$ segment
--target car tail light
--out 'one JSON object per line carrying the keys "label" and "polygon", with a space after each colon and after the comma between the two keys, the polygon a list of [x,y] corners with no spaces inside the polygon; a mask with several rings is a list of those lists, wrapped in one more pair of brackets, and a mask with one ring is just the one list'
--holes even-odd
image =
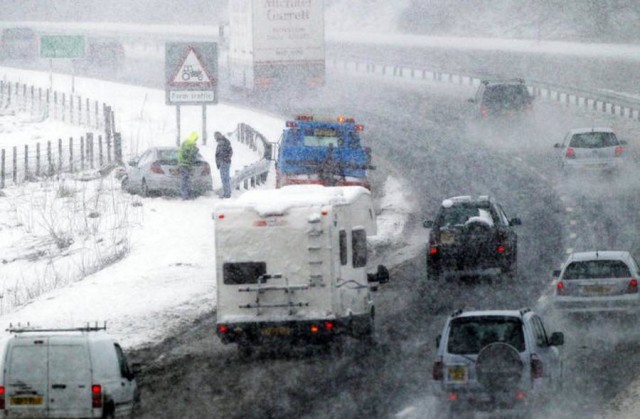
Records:
{"label": "car tail light", "polygon": [[565,286],[563,282],[558,282],[556,285],[556,295],[564,295],[565,293]]}
{"label": "car tail light", "polygon": [[218,332],[222,334],[225,334],[229,332],[229,327],[227,325],[221,324],[216,328],[218,328]]}
{"label": "car tail light", "polygon": [[458,394],[454,393],[449,393],[448,396],[448,400],[453,401],[455,401],[459,399],[459,398]]}
{"label": "car tail light", "polygon": [[566,158],[575,158],[575,152],[574,148],[569,147],[566,151]]}
{"label": "car tail light", "polygon": [[526,397],[526,393],[523,391],[521,390],[516,393],[516,399],[519,400],[524,400]]}
{"label": "car tail light", "polygon": [[626,293],[630,294],[634,293],[638,293],[638,280],[634,278],[630,280],[627,288]]}
{"label": "car tail light", "polygon": [[202,170],[201,175],[205,176],[209,176],[211,174],[210,165],[207,163],[205,163]]}
{"label": "car tail light", "polygon": [[486,105],[482,105],[480,111],[481,116],[484,117],[488,116],[488,107]]}
{"label": "car tail light", "polygon": [[531,375],[532,379],[542,378],[544,370],[542,361],[534,354],[532,355],[531,356]]}
{"label": "car tail light", "polygon": [[311,333],[318,333],[320,329],[319,326],[315,325],[312,325],[310,328]]}
{"label": "car tail light", "polygon": [[92,407],[95,408],[101,408],[103,403],[102,402],[103,397],[102,396],[102,389],[101,385],[97,385],[93,384],[91,388],[92,396]]}
{"label": "car tail light", "polygon": [[444,377],[444,367],[442,359],[442,357],[440,357],[434,362],[432,370],[432,379],[435,381],[442,381]]}
{"label": "car tail light", "polygon": [[434,246],[429,246],[429,250],[428,251],[430,256],[434,256],[438,254],[438,247]]}
{"label": "car tail light", "polygon": [[159,162],[155,161],[150,167],[151,172],[158,174],[164,174],[164,172]]}
{"label": "car tail light", "polygon": [[625,149],[621,146],[617,146],[616,148],[615,146],[615,156],[618,157],[622,155],[624,150]]}
{"label": "car tail light", "polygon": [[325,329],[331,331],[334,329],[334,323],[330,321],[328,321],[324,323],[324,325]]}
{"label": "car tail light", "polygon": [[4,386],[0,386],[0,410],[4,410],[5,408],[5,388]]}
{"label": "car tail light", "polygon": [[497,253],[505,253],[506,249],[504,245],[498,245],[496,249]]}

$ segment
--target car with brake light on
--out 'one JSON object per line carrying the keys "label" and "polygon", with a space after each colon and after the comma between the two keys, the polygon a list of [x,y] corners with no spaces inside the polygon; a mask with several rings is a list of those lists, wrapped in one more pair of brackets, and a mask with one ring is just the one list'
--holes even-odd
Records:
{"label": "car with brake light on", "polygon": [[576,315],[596,315],[600,317],[607,314],[638,314],[640,310],[640,295],[638,287],[638,280],[640,272],[639,265],[628,251],[591,251],[571,253],[563,264],[560,270],[554,271],[555,278],[552,283],[553,293],[551,297],[552,308],[561,314]]}
{"label": "car with brake light on", "polygon": [[482,80],[474,97],[468,100],[478,106],[478,115],[483,118],[498,116],[516,115],[532,111],[533,107],[534,96],[530,93],[524,80],[519,79],[495,80]]}
{"label": "car with brake light on", "polygon": [[430,229],[426,255],[427,277],[434,280],[454,276],[489,276],[496,277],[505,275],[512,279],[517,276],[517,233],[513,227],[522,224],[519,218],[508,218],[502,207],[494,198],[487,196],[472,197],[468,196],[458,196],[443,200],[435,219],[424,222],[423,226]]}
{"label": "car with brake light on", "polygon": [[[125,174],[121,181],[121,188],[130,193],[140,193],[144,196],[148,196],[154,193],[163,193],[171,195],[176,195],[180,193],[181,176],[178,161],[179,147],[171,146],[151,147],[139,156],[129,160],[125,169]],[[193,191],[201,194],[212,190],[213,186],[210,165],[198,152],[191,177]]]}
{"label": "car with brake light on", "polygon": [[557,143],[553,146],[561,150],[560,165],[563,172],[568,174],[580,171],[582,172],[595,171],[615,172],[621,169],[625,162],[624,146],[627,145],[625,141],[619,140],[612,129],[607,127],[589,127],[572,129],[566,134],[562,143]]}
{"label": "car with brake light on", "polygon": [[519,310],[501,310],[457,311],[447,318],[442,333],[436,340],[437,353],[432,372],[432,384],[436,398],[437,417],[452,418],[474,417],[476,412],[494,415],[498,414],[510,417],[528,417],[532,411],[542,409],[547,401],[561,389],[563,377],[563,364],[558,346],[564,345],[564,334],[558,331],[548,336],[541,318],[534,312],[526,308]]}

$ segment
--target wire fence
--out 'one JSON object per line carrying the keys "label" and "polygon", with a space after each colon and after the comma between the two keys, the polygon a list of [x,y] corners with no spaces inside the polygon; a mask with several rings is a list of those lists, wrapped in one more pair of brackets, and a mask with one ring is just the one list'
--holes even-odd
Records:
{"label": "wire fence", "polygon": [[32,122],[36,123],[51,119],[86,128],[86,134],[78,137],[54,138],[45,141],[17,146],[0,147],[0,189],[11,183],[15,185],[42,177],[51,176],[65,172],[71,173],[84,170],[99,168],[106,164],[122,161],[122,143],[120,134],[115,131],[115,121],[113,109],[105,103],[79,96],[19,83],[0,81],[0,115],[29,114]]}

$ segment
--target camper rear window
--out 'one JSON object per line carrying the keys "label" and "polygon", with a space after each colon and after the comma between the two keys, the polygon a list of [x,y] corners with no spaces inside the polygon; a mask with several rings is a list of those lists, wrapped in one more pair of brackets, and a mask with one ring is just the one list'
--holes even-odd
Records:
{"label": "camper rear window", "polygon": [[240,262],[238,263],[223,263],[223,280],[224,284],[232,285],[233,284],[254,284],[258,283],[258,278],[266,273],[266,262]]}
{"label": "camper rear window", "polygon": [[362,229],[352,230],[352,243],[353,265],[354,268],[364,267],[367,263],[367,250],[366,235],[366,231]]}

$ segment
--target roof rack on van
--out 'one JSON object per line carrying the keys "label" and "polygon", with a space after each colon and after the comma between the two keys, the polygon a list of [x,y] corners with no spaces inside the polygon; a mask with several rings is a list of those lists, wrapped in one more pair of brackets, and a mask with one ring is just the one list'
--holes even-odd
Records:
{"label": "roof rack on van", "polygon": [[101,327],[99,326],[97,321],[92,327],[88,321],[85,327],[71,328],[40,328],[32,327],[28,322],[25,327],[19,323],[14,328],[14,325],[10,323],[9,328],[5,330],[11,333],[18,333],[41,332],[71,332],[76,331],[85,332],[89,332],[105,330],[106,332],[107,326],[106,320]]}
{"label": "roof rack on van", "polygon": [[459,309],[457,310],[456,310],[452,313],[450,317],[452,317],[452,318],[457,316],[463,313],[463,309]]}
{"label": "roof rack on van", "polygon": [[519,311],[521,315],[523,315],[529,312],[531,312],[531,309],[527,307],[523,308],[522,307]]}

